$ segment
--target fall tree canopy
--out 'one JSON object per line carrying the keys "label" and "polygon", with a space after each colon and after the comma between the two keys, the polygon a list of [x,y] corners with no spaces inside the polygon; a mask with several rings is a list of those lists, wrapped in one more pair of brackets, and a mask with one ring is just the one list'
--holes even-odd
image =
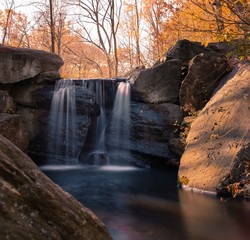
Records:
{"label": "fall tree canopy", "polygon": [[[43,0],[39,1],[31,0],[25,5],[22,0],[4,0],[0,5],[0,40],[2,44],[21,47],[40,49],[58,54],[62,57],[65,63],[61,71],[62,76],[66,78],[88,78],[121,76],[130,70],[141,65],[150,66],[161,57],[164,52],[178,40],[183,38],[201,42],[205,45],[212,41],[229,41],[235,45],[235,50],[230,54],[243,58],[249,58],[250,12],[250,0],[130,0],[126,1],[118,0]],[[27,6],[32,7],[32,12],[24,11]]]}

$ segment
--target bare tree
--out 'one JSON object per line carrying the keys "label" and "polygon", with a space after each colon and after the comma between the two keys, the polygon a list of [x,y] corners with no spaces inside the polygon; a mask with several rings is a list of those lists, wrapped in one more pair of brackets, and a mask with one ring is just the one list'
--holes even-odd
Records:
{"label": "bare tree", "polygon": [[74,14],[78,18],[75,18],[75,23],[79,26],[81,30],[77,29],[75,32],[80,36],[83,41],[91,44],[95,46],[101,50],[105,55],[108,67],[108,76],[111,77],[117,74],[118,65],[117,44],[117,33],[120,20],[120,13],[122,5],[122,0],[71,0],[67,0],[70,5],[75,7]]}
{"label": "bare tree", "polygon": [[141,59],[140,41],[140,18],[139,14],[138,1],[136,0],[134,0],[135,12],[136,16],[135,31],[136,48],[136,53],[137,65],[140,66],[142,62]]}
{"label": "bare tree", "polygon": [[54,9],[53,5],[53,1],[51,0],[49,0],[49,9],[50,17],[49,15],[50,20],[49,27],[50,25],[51,39],[51,52],[54,53],[55,53],[55,26],[54,17],[54,13],[53,9]]}
{"label": "bare tree", "polygon": [[[33,4],[36,8],[37,9],[36,18],[36,23],[37,27],[44,37],[48,36],[47,37],[44,41],[49,42],[49,47],[50,52],[55,53],[59,55],[61,55],[62,47],[63,45],[62,40],[65,28],[66,21],[67,15],[66,4],[61,0],[44,0],[39,2],[34,1]],[[49,41],[48,37],[49,35],[50,39]]]}

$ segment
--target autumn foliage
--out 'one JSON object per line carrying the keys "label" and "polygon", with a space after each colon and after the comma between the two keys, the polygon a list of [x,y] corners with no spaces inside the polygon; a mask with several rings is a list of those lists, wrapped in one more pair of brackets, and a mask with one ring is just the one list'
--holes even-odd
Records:
{"label": "autumn foliage", "polygon": [[250,12],[250,0],[142,0],[138,1],[134,0],[123,1],[107,0],[80,1],[72,0],[45,0],[33,3],[34,11],[34,17],[27,16],[24,11],[20,12],[14,0],[5,0],[4,4],[0,5],[0,38],[2,44],[21,47],[40,49],[47,51],[54,52],[62,57],[65,63],[61,71],[63,78],[91,78],[121,76],[130,70],[140,65],[150,66],[161,57],[163,53],[180,39],[187,39],[201,42],[205,45],[213,41],[230,41],[236,47],[232,55],[242,58],[249,58]]}

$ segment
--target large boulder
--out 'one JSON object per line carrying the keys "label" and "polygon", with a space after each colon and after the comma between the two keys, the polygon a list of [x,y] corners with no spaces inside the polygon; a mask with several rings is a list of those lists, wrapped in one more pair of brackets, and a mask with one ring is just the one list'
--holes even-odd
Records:
{"label": "large boulder", "polygon": [[27,79],[33,78],[38,75],[47,72],[53,73],[58,72],[59,68],[64,64],[61,58],[55,54],[52,54],[44,51],[31,49],[18,48],[7,46],[0,44],[0,81],[2,84],[6,84],[18,82]]}
{"label": "large boulder", "polygon": [[178,60],[171,60],[173,61],[168,61],[164,63],[157,66],[140,71],[138,76],[135,80],[135,82],[133,86],[132,97],[134,99],[148,103],[174,103],[178,102],[179,96],[179,90],[181,82],[181,70],[182,62]]}
{"label": "large boulder", "polygon": [[206,48],[199,42],[192,42],[188,40],[184,39],[177,41],[175,45],[171,48],[164,54],[163,54],[162,58],[158,60],[155,64],[155,66],[163,63],[163,62],[175,59],[178,59],[183,62],[184,65],[188,63],[191,59],[197,55],[206,51]]}
{"label": "large boulder", "polygon": [[0,239],[6,240],[9,239],[21,240],[25,239],[30,240],[42,240],[49,239],[53,240],[64,239],[86,239],[93,240],[100,239],[105,240],[111,238],[107,230],[101,221],[88,209],[83,206],[70,195],[62,190],[59,186],[55,184],[39,170],[29,157],[28,157],[8,140],[0,134],[0,226]]}
{"label": "large boulder", "polygon": [[181,85],[180,92],[180,104],[182,109],[187,115],[191,115],[198,110],[201,110],[210,99],[215,89],[219,84],[222,78],[227,72],[229,65],[227,60],[224,54],[221,54],[214,51],[207,51],[196,56],[190,61],[187,75],[183,81]]}
{"label": "large boulder", "polygon": [[217,53],[224,54],[224,55],[233,49],[233,45],[225,42],[214,42],[210,43],[206,46],[203,45],[199,42],[193,42],[186,39],[182,39],[177,41],[175,45],[166,51],[161,58],[153,65],[155,66],[160,64],[166,61],[177,59],[181,60],[183,62],[183,66],[188,65],[190,60],[196,56],[202,53],[204,53],[212,51]]}
{"label": "large boulder", "polygon": [[[249,156],[250,134],[249,124],[250,112],[250,63],[243,63],[238,65],[227,77],[223,79],[224,86],[220,86],[215,94],[191,125],[191,129],[186,140],[187,146],[181,159],[181,163],[178,174],[180,183],[185,187],[211,192],[216,192],[219,188],[220,194],[227,189],[229,194],[236,185],[236,191],[241,192],[241,195],[249,198],[249,186],[250,182],[249,169],[249,164],[250,160]],[[226,186],[231,184],[231,188]]]}

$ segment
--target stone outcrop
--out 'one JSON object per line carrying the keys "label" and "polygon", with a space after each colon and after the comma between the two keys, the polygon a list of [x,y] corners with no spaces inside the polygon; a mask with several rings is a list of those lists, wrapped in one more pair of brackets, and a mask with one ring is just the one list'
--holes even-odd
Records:
{"label": "stone outcrop", "polygon": [[27,132],[23,123],[20,115],[16,114],[12,114],[0,113],[0,131],[2,135],[10,140],[23,151],[27,151],[29,140],[28,132]]}
{"label": "stone outcrop", "polygon": [[219,84],[223,76],[226,75],[227,71],[229,68],[228,60],[226,59],[225,55],[214,51],[207,51],[196,56],[190,61],[187,74],[181,85],[180,92],[180,105],[182,109],[186,115],[191,115],[195,112],[202,109],[205,105],[210,99],[215,89]]}
{"label": "stone outcrop", "polygon": [[178,60],[171,60],[157,66],[143,70],[141,70],[138,76],[135,81],[132,91],[132,99],[148,103],[165,103],[167,102],[174,103],[178,102],[180,85],[181,81],[181,70],[182,62]]}
{"label": "stone outcrop", "polygon": [[[0,112],[12,115],[8,115],[2,116],[4,126],[9,130],[7,134],[3,127],[0,133],[12,141],[23,150],[27,150],[27,146],[31,140],[35,137],[39,130],[39,121],[42,116],[48,115],[52,98],[55,80],[60,79],[59,69],[63,63],[62,59],[56,55],[43,51],[29,49],[17,48],[8,46],[0,45],[0,90],[0,96],[1,100]],[[17,131],[17,136],[15,133]]]}
{"label": "stone outcrop", "polygon": [[16,105],[12,97],[10,97],[7,91],[0,90],[0,112],[3,113],[15,113],[16,111]]}
{"label": "stone outcrop", "polygon": [[[159,121],[151,121],[149,124],[144,121],[138,121],[138,119],[147,119],[147,114],[145,115],[144,111],[135,111],[132,104],[132,132],[142,135],[143,143],[138,144],[138,139],[131,145],[135,146],[139,146],[154,157],[157,152],[166,162],[175,158],[177,161],[184,151],[185,143],[185,138],[190,127],[182,121],[184,116],[195,116],[197,111],[201,110],[210,99],[214,91],[230,67],[225,56],[230,49],[227,43],[211,43],[206,47],[197,42],[191,42],[184,39],[177,42],[175,46],[169,49],[160,60],[156,62],[152,68],[142,69],[138,69],[130,75],[130,81],[132,85],[132,99],[134,104],[140,106],[143,102],[145,110],[150,108],[149,115],[158,115]],[[160,152],[159,145],[166,149]],[[159,125],[160,119],[165,122]],[[164,111],[168,114],[164,116]],[[144,122],[143,127],[141,123]]]}
{"label": "stone outcrop", "polygon": [[39,75],[39,74],[43,74],[47,72],[58,73],[59,68],[64,64],[61,58],[54,54],[49,53],[44,51],[36,50],[31,49],[17,48],[6,46],[0,44],[0,75],[1,83],[5,84],[14,83],[27,79],[33,78]]}
{"label": "stone outcrop", "polygon": [[175,154],[169,151],[168,142],[171,138],[176,137],[177,135],[175,123],[180,123],[182,119],[182,113],[178,105],[170,103],[156,104],[147,104],[143,103],[133,102],[131,105],[131,140],[130,151],[134,153],[135,158],[135,162],[139,165],[143,166],[144,165],[154,167],[163,167],[167,165],[167,159],[171,159],[175,158]]}
{"label": "stone outcrop", "polygon": [[100,239],[105,240],[111,238],[107,230],[104,226],[90,210],[84,207],[70,195],[62,190],[59,186],[55,184],[39,170],[29,157],[28,157],[8,140],[0,135],[0,226],[0,239],[31,240],[35,239],[39,240],[48,239],[54,240],[63,239],[87,239],[92,240]]}
{"label": "stone outcrop", "polygon": [[16,104],[13,99],[9,94],[7,91],[0,90],[0,132],[2,135],[10,140],[17,146],[22,150],[25,151],[27,150],[29,142],[29,136],[22,119],[20,115],[16,113]]}
{"label": "stone outcrop", "polygon": [[217,88],[218,90],[202,110],[198,116],[191,125],[191,129],[186,140],[187,146],[181,160],[179,171],[179,181],[185,187],[216,193],[217,189],[221,193],[227,189],[227,193],[237,196],[237,192],[249,199],[249,187],[250,181],[249,170],[249,164],[250,160],[249,156],[250,134],[249,124],[250,108],[250,63],[240,64],[229,74],[223,79],[223,84]]}
{"label": "stone outcrop", "polygon": [[207,49],[203,46],[202,46],[200,42],[192,42],[188,40],[184,39],[177,41],[175,45],[169,49],[168,50],[162,57],[162,58],[157,61],[154,66],[158,65],[170,60],[177,59],[178,59],[183,62],[183,65],[188,65],[189,61],[193,58],[201,53],[204,53],[206,50]]}

